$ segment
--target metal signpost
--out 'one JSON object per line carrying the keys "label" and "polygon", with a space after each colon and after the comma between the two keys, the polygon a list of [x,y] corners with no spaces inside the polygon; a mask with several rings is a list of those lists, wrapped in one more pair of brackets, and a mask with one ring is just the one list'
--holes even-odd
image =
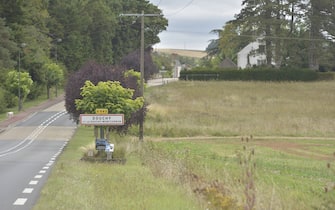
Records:
{"label": "metal signpost", "polygon": [[111,154],[114,150],[114,144],[110,144],[106,138],[105,137],[104,130],[104,126],[119,126],[124,125],[124,114],[108,114],[108,109],[96,109],[96,114],[80,114],[80,124],[83,125],[92,125],[100,128],[100,138],[96,138],[95,143],[95,148],[100,151],[106,151],[107,155],[107,160],[111,160]]}

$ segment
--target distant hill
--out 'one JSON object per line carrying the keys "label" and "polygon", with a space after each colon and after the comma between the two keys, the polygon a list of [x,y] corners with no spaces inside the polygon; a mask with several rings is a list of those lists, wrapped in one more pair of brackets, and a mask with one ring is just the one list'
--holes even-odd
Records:
{"label": "distant hill", "polygon": [[192,50],[172,49],[154,49],[155,52],[158,52],[170,54],[177,54],[181,56],[184,56],[198,58],[202,58],[206,56],[207,55],[205,51],[196,50]]}

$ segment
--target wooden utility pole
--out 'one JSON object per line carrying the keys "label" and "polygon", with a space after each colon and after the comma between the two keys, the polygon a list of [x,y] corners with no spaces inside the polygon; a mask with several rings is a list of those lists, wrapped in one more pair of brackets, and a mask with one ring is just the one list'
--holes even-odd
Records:
{"label": "wooden utility pole", "polygon": [[[140,74],[141,72],[140,79],[140,94],[144,99],[144,17],[149,17],[162,16],[159,14],[145,14],[143,10],[141,14],[122,14],[119,16],[124,16],[141,17],[141,38],[140,61]],[[142,107],[140,111],[142,113],[140,113],[139,132],[139,140],[142,141],[143,141],[144,131],[144,107]]]}

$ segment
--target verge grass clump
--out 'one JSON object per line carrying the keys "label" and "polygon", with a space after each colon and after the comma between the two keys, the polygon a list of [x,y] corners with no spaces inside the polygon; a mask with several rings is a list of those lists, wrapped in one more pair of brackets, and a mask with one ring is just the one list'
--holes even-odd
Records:
{"label": "verge grass clump", "polygon": [[327,167],[329,171],[330,174],[331,172],[332,179],[329,180],[326,184],[324,188],[325,192],[327,195],[323,197],[324,200],[323,205],[325,208],[330,209],[335,209],[335,200],[333,199],[335,195],[335,170],[334,166],[335,160],[335,151],[333,154],[333,159],[327,163]]}
{"label": "verge grass clump", "polygon": [[256,172],[256,163],[254,160],[255,152],[255,148],[250,146],[253,136],[249,136],[251,137],[242,137],[241,140],[243,144],[243,148],[242,150],[238,152],[239,163],[242,169],[240,182],[243,187],[244,201],[244,210],[251,210],[255,207],[256,203],[256,182],[255,178]]}
{"label": "verge grass clump", "polygon": [[144,147],[141,153],[141,157],[143,161],[143,164],[147,165],[151,170],[154,176],[161,177],[186,188],[190,195],[196,195],[202,204],[200,204],[208,209],[243,209],[239,205],[237,201],[232,195],[224,184],[218,180],[212,180],[208,177],[204,177],[196,174],[193,154],[190,154],[190,149],[186,148],[179,150],[164,150],[159,146],[149,141]]}

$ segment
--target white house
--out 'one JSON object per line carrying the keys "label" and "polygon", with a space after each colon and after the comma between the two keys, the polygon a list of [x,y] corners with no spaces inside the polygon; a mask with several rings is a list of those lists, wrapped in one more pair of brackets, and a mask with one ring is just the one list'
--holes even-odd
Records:
{"label": "white house", "polygon": [[246,46],[240,51],[238,52],[237,57],[237,65],[239,69],[243,69],[251,67],[256,65],[256,66],[264,64],[266,64],[265,45],[264,41],[260,40],[262,39],[258,39],[255,41],[250,43]]}
{"label": "white house", "polygon": [[173,74],[173,78],[179,78],[180,74],[181,69],[182,71],[182,66],[179,60],[175,60],[174,63]]}

